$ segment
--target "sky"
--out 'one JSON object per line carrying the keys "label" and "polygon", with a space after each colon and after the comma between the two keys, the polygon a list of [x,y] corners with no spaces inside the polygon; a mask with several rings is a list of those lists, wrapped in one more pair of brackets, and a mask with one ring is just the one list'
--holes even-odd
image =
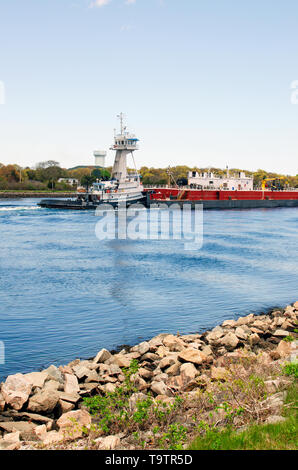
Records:
{"label": "sky", "polygon": [[140,140],[140,149],[135,155],[137,166],[165,167],[174,165],[232,167],[254,170],[262,169],[295,175],[298,171],[298,105],[292,85],[298,78],[298,0],[0,0],[0,162],[33,167],[39,161],[56,160],[64,167],[93,164],[93,149],[108,150],[107,165],[113,164],[114,154],[108,149],[113,142],[114,129],[119,127],[118,114],[123,111],[128,130],[134,132]]}

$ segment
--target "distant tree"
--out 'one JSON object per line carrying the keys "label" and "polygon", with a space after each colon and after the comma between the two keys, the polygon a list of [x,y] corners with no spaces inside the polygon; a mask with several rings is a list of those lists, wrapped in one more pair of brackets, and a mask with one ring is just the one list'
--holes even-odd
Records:
{"label": "distant tree", "polygon": [[81,185],[85,187],[88,193],[88,191],[90,186],[96,181],[96,177],[95,177],[91,175],[84,175],[81,180]]}

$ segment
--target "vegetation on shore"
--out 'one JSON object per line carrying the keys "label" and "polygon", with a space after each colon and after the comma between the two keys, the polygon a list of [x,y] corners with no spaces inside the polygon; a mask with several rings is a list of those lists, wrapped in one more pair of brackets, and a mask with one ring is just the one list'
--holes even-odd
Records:
{"label": "vegetation on shore", "polygon": [[[35,168],[22,168],[18,165],[4,165],[0,163],[0,190],[18,190],[39,191],[47,189],[65,191],[74,189],[74,186],[70,184],[66,181],[57,183],[60,178],[71,178],[79,181],[79,184],[85,185],[89,185],[98,178],[109,178],[111,167],[104,169],[95,168],[94,166],[84,166],[71,169],[61,168],[58,162],[50,161],[38,163]],[[254,172],[246,170],[233,168],[229,170],[231,175],[240,171],[244,171],[249,176],[254,176],[254,187],[260,187],[262,179],[285,177],[289,187],[298,188],[298,175],[295,176],[278,174],[260,169]],[[139,171],[144,185],[167,184],[169,179],[167,168],[155,168],[143,166]],[[171,168],[171,172],[175,180],[186,185],[187,176],[189,171],[212,171],[216,175],[223,176],[227,171],[219,168],[201,168],[179,165]]]}

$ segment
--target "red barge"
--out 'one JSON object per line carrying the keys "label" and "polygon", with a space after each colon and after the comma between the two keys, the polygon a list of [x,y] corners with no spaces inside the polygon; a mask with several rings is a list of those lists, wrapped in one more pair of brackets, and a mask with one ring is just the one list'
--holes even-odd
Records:
{"label": "red barge", "polygon": [[298,190],[282,190],[278,191],[264,190],[235,190],[231,191],[227,190],[213,190],[203,189],[201,190],[189,188],[152,187],[145,189],[147,196],[147,205],[158,204],[156,205],[164,204],[171,205],[174,203],[181,205],[185,203],[190,203],[193,207],[199,203],[203,204],[203,209],[240,209],[263,208],[298,207]]}

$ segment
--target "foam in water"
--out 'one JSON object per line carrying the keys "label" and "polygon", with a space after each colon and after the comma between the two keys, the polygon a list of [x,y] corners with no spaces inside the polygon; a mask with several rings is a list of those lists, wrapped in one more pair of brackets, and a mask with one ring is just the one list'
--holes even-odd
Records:
{"label": "foam in water", "polygon": [[36,206],[5,206],[1,207],[0,205],[0,212],[13,211],[33,210],[41,209],[40,207]]}

